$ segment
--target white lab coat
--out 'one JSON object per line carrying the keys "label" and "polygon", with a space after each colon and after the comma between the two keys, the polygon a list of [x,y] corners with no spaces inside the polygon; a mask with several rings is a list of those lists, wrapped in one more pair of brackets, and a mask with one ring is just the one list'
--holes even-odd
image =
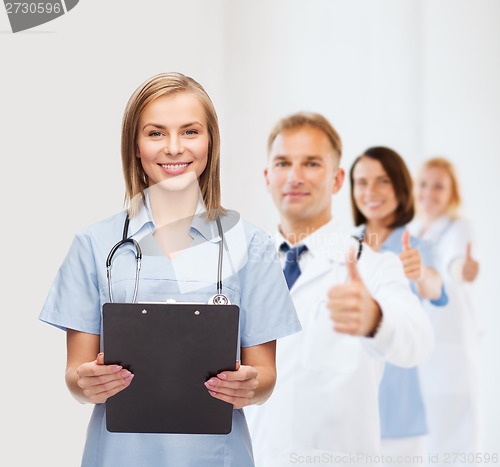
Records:
{"label": "white lab coat", "polygon": [[[432,353],[433,337],[431,325],[415,295],[411,292],[399,258],[391,253],[377,254],[365,244],[357,267],[364,282],[383,310],[383,320],[375,338],[355,337],[334,332],[326,304],[327,292],[333,285],[346,282],[346,254],[350,245],[357,249],[358,243],[349,235],[348,230],[339,230],[332,221],[304,240],[309,249],[307,262],[291,292],[303,329],[300,333],[280,339],[277,346],[277,383],[271,398],[263,405],[250,407],[245,410],[249,424],[257,467],[279,467],[303,463],[321,465],[329,462],[333,465],[381,465],[380,459],[365,457],[379,455],[380,439],[378,400],[378,387],[383,370],[384,359],[401,366],[413,366],[420,363]],[[277,236],[277,247],[283,240],[282,236]]]}
{"label": "white lab coat", "polygon": [[[470,228],[465,221],[443,216],[434,222],[421,238],[434,241],[436,267],[443,279],[449,302],[445,307],[435,308],[428,304],[429,316],[434,326],[436,343],[434,352],[430,359],[420,367],[421,382],[429,429],[429,453],[478,452],[479,426],[479,384],[480,332],[472,295],[472,285],[461,280],[461,268],[466,252],[466,244],[472,240]],[[422,224],[417,219],[409,227],[416,236],[421,236]],[[436,467],[445,463],[437,463]],[[438,457],[444,460],[444,455]]]}

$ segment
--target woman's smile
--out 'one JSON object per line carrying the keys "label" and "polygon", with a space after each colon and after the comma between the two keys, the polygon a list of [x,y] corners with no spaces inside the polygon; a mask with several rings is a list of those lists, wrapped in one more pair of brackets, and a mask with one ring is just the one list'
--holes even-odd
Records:
{"label": "woman's smile", "polygon": [[190,162],[183,163],[179,162],[179,163],[158,164],[165,172],[166,173],[170,175],[179,175],[185,172],[185,169],[192,163]]}

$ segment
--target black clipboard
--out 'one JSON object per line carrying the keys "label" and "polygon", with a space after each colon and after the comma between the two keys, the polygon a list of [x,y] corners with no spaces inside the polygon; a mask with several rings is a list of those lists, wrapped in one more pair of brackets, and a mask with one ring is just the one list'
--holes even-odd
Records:
{"label": "black clipboard", "polygon": [[109,432],[208,434],[226,434],[231,431],[233,405],[211,397],[203,383],[223,370],[235,370],[238,338],[239,308],[235,305],[139,303],[105,303],[103,307],[103,332],[105,364],[118,364],[134,373],[134,379],[128,388],[109,398],[106,403],[106,425]]}

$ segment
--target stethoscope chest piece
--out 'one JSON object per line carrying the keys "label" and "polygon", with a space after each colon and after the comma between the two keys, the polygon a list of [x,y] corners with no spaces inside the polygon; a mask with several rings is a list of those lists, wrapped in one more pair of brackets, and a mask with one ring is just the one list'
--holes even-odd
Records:
{"label": "stethoscope chest piece", "polygon": [[223,294],[218,293],[209,299],[208,304],[219,305],[229,305],[231,304],[228,298]]}

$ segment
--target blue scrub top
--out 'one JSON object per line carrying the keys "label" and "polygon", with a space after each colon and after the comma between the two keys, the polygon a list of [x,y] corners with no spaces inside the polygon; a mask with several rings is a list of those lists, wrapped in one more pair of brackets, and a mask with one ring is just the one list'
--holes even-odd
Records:
{"label": "blue scrub top", "polygon": [[[409,368],[403,368],[386,362],[384,371],[379,390],[379,403],[381,430],[381,439],[419,436],[428,433],[425,413],[425,409],[420,388],[418,371],[417,367]],[[423,265],[434,268],[432,243],[410,235],[410,243],[413,248],[419,251]],[[393,231],[381,246],[380,251],[384,252],[388,251],[397,254],[402,253],[402,237],[406,227],[402,226],[393,230]],[[430,301],[435,305],[440,306],[447,304],[447,297],[443,287],[441,295],[437,300]],[[421,299],[413,281],[409,281],[412,291]],[[363,234],[364,228],[359,232]]]}
{"label": "blue scrub top", "polygon": [[[280,267],[273,241],[263,231],[240,219],[237,213],[231,211],[221,218],[224,231],[223,293],[240,308],[239,343],[241,347],[251,347],[298,332],[301,328]],[[242,410],[233,410],[233,429],[229,435],[199,435],[112,433],[107,431],[105,421],[106,404],[96,404],[89,425],[82,463],[82,467],[149,467],[153,466],[192,467],[254,466],[250,437]],[[68,328],[92,334],[101,334],[102,320],[102,305],[109,301],[105,262],[108,253],[114,244],[121,239],[126,212],[121,213],[91,226],[77,234],[51,288],[40,316],[41,320],[62,329]],[[137,301],[164,301],[168,299],[205,302],[216,293],[218,250],[220,240],[215,222],[206,222],[200,206],[189,230],[193,243],[171,261],[162,254],[152,237],[154,227],[147,197],[138,214],[130,219],[129,234],[142,245],[143,257]],[[135,278],[135,253],[128,243],[119,249],[112,264],[113,296],[115,302],[131,302]]]}

